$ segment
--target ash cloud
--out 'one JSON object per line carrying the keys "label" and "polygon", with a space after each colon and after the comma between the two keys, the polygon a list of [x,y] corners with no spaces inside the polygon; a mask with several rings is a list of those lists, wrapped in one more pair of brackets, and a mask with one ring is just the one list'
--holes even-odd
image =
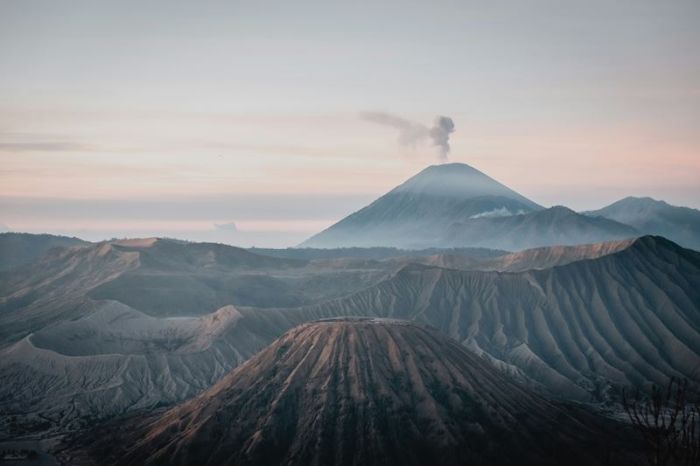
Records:
{"label": "ash cloud", "polygon": [[409,146],[414,147],[418,142],[423,140],[429,136],[429,130],[425,125],[411,121],[395,115],[377,112],[366,112],[361,114],[362,118],[368,121],[387,126],[393,127],[399,131],[399,136],[398,141],[401,146]]}
{"label": "ash cloud", "polygon": [[360,115],[363,120],[394,128],[399,132],[398,142],[401,146],[414,148],[418,143],[422,143],[428,140],[437,150],[438,159],[443,162],[447,161],[450,150],[449,140],[450,134],[454,132],[455,128],[454,122],[450,117],[444,116],[437,116],[432,126],[428,126],[422,123],[409,120],[393,114],[378,112],[364,112]]}
{"label": "ash cloud", "polygon": [[429,134],[434,146],[438,147],[439,157],[443,162],[447,160],[450,149],[449,141],[450,135],[456,129],[453,121],[450,117],[444,116],[438,116],[435,121],[434,126],[430,130]]}

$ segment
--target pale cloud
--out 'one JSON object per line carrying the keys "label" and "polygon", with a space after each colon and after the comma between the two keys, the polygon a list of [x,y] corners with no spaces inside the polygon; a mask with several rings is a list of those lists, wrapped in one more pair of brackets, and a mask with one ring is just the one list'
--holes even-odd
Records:
{"label": "pale cloud", "polygon": [[6,217],[2,220],[13,224],[12,220],[39,222],[64,221],[69,222],[91,219],[96,222],[101,221],[187,221],[205,222],[209,225],[228,223],[233,218],[240,227],[251,221],[316,221],[343,217],[374,199],[375,194],[318,195],[317,194],[284,193],[198,196],[161,199],[64,199],[0,196],[0,211]]}
{"label": "pale cloud", "polygon": [[24,152],[71,152],[95,150],[89,146],[79,143],[51,141],[53,142],[9,142],[11,143],[0,142],[0,153],[5,152],[11,153]]}
{"label": "pale cloud", "polygon": [[293,246],[371,201],[374,195],[321,196],[286,193],[278,194],[237,196],[233,195],[159,200],[56,199],[16,197],[0,197],[0,211],[5,221],[18,231],[45,232],[75,236],[90,240],[98,240],[116,237],[138,237],[165,236],[196,241],[212,241],[244,246],[286,247]]}

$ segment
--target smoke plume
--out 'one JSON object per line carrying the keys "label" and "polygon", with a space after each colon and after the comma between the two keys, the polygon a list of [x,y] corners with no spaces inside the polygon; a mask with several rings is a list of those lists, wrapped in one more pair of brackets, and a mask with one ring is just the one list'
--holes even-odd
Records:
{"label": "smoke plume", "polygon": [[426,141],[430,141],[432,145],[436,147],[438,151],[438,158],[443,162],[447,160],[450,149],[449,141],[450,135],[456,129],[453,121],[450,117],[444,116],[440,116],[436,117],[433,127],[429,127],[421,123],[408,120],[398,116],[386,113],[376,112],[365,112],[360,115],[365,120],[397,129],[399,134],[398,141],[401,146],[406,146],[414,148],[419,143]]}
{"label": "smoke plume", "polygon": [[434,146],[438,147],[438,155],[441,161],[447,161],[448,155],[450,151],[449,139],[451,134],[456,129],[453,121],[450,117],[444,116],[438,116],[435,121],[434,127],[430,128],[429,134]]}

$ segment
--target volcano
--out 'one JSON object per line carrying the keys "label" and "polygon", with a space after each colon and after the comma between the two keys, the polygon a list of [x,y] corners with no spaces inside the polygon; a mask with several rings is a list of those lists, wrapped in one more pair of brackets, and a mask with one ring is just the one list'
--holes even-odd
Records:
{"label": "volcano", "polygon": [[303,243],[301,247],[378,246],[390,246],[408,248],[437,246],[435,238],[441,237],[448,227],[456,221],[472,218],[520,214],[538,210],[542,207],[469,165],[458,163],[430,166],[364,208],[347,217]]}
{"label": "volcano", "polygon": [[367,206],[305,241],[299,246],[320,248],[388,246],[408,249],[466,247],[480,247],[513,251],[553,245],[571,245],[624,239],[640,235],[636,229],[613,220],[586,216],[560,206],[546,209],[469,165],[458,163],[430,166]]}
{"label": "volcano", "polygon": [[128,464],[215,465],[323,464],[372,465],[465,464],[539,464],[597,464],[595,441],[612,434],[614,424],[578,409],[554,403],[525,389],[482,359],[431,328],[404,321],[366,318],[346,318],[317,321],[295,327],[202,394],[165,412],[121,420],[80,439],[79,446],[68,455],[73,462],[124,465]]}

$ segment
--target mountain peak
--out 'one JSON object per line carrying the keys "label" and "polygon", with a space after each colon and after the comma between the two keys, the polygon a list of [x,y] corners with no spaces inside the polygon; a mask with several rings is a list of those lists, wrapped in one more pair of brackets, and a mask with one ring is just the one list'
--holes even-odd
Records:
{"label": "mountain peak", "polygon": [[662,200],[657,200],[650,197],[626,197],[598,210],[585,212],[586,215],[601,217],[609,219],[632,226],[643,233],[666,237],[684,247],[700,250],[700,210],[692,208],[672,205]]}
{"label": "mountain peak", "polygon": [[496,196],[517,200],[532,209],[538,209],[540,206],[495,180],[472,166],[461,163],[448,163],[450,164],[433,165],[429,166],[394,189],[391,193],[407,193],[449,197],[450,198],[468,199],[481,197]]}
{"label": "mountain peak", "polygon": [[542,207],[469,165],[458,163],[451,163],[428,167],[370,204],[302,243],[303,247],[391,246],[411,249],[436,246],[452,224],[472,218],[508,216],[541,210]]}
{"label": "mountain peak", "polygon": [[626,202],[639,201],[648,202],[661,203],[665,203],[664,201],[655,199],[649,196],[628,196],[624,198],[619,202]]}
{"label": "mountain peak", "polygon": [[452,163],[437,164],[431,165],[422,170],[419,174],[426,172],[440,172],[445,173],[458,171],[475,173],[482,174],[484,173],[469,165],[464,163],[458,162],[450,162]]}
{"label": "mountain peak", "polygon": [[657,249],[665,249],[671,251],[679,251],[685,248],[662,236],[656,235],[643,235],[635,238],[628,248],[636,249],[642,251],[646,251],[650,249],[656,250]]}
{"label": "mountain peak", "polygon": [[545,209],[471,166],[459,163],[429,166],[377,200],[301,244],[307,247],[389,246],[411,249],[431,247],[485,247],[513,250],[552,245],[566,245],[616,240],[637,236],[640,230],[618,221],[587,217],[561,205]]}
{"label": "mountain peak", "polygon": [[628,206],[669,206],[669,204],[662,200],[658,200],[651,197],[646,196],[644,197],[628,196],[616,202],[611,205]]}
{"label": "mountain peak", "polygon": [[565,215],[577,215],[577,213],[573,210],[565,206],[561,205],[555,205],[544,211],[542,212],[549,212],[550,214]]}

